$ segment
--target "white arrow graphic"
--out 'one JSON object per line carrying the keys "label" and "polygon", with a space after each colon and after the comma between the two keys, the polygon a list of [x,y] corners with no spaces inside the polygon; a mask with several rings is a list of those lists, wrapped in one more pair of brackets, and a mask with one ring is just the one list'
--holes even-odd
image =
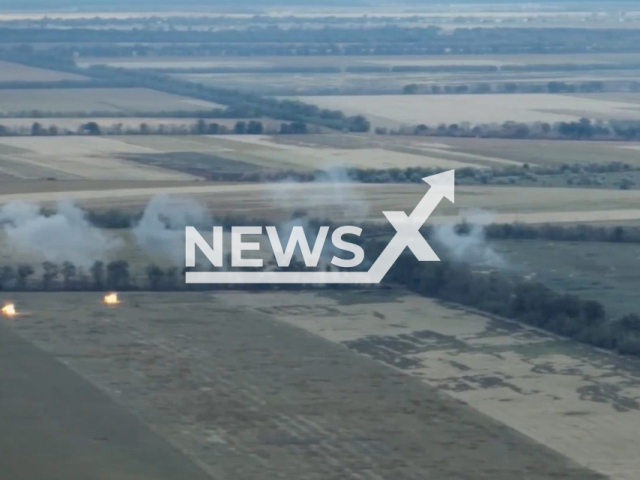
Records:
{"label": "white arrow graphic", "polygon": [[372,266],[368,272],[245,272],[240,271],[226,272],[186,272],[186,283],[203,284],[201,283],[256,284],[375,284],[381,281],[405,248],[409,248],[419,261],[439,261],[438,257],[420,233],[420,229],[444,197],[453,203],[455,199],[455,174],[453,169],[439,174],[423,178],[431,187],[408,217],[405,212],[399,211],[383,212],[397,232]]}

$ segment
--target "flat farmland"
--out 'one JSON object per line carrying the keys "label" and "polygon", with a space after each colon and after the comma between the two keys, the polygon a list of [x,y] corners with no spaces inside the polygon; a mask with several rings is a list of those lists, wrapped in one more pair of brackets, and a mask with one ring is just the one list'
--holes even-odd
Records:
{"label": "flat farmland", "polygon": [[[231,214],[244,216],[249,218],[288,219],[296,212],[303,211],[316,218],[329,218],[335,221],[387,221],[381,211],[399,210],[411,212],[428,190],[427,184],[363,184],[318,182],[306,183],[253,183],[223,184],[190,182],[160,185],[151,183],[133,186],[115,181],[98,186],[90,181],[84,189],[82,181],[69,181],[67,189],[62,182],[43,191],[41,182],[26,182],[12,185],[0,194],[0,204],[21,201],[50,205],[65,198],[95,209],[121,208],[138,210],[144,208],[150,199],[159,194],[195,199],[207,207],[215,217]],[[473,222],[479,215],[496,223],[582,223],[640,220],[640,190],[625,190],[484,186],[457,186],[455,205],[443,200],[429,221],[433,223],[445,223],[466,220]]]}
{"label": "flat farmland", "polygon": [[23,89],[0,90],[0,113],[9,116],[13,113],[35,111],[73,112],[102,111],[125,112],[147,111],[158,112],[169,110],[187,110],[198,111],[224,107],[218,104],[155,91],[144,88],[66,88],[64,89]]}
{"label": "flat farmland", "polygon": [[[402,152],[434,159],[431,163],[423,163],[419,165],[447,168],[447,161],[453,161],[478,168],[489,167],[520,166],[526,163],[530,165],[547,165],[560,166],[564,164],[583,163],[601,163],[617,161],[640,167],[640,142],[591,142],[571,141],[492,139],[382,135],[328,135],[317,135],[284,136],[264,137],[261,142],[270,142],[276,145],[282,144],[312,147],[320,149],[327,148],[336,148],[346,150],[371,149],[381,149],[387,152],[389,160],[393,160],[394,152]],[[375,168],[374,164],[368,166]]]}
{"label": "flat farmland", "polygon": [[84,76],[50,70],[28,66],[0,60],[0,82],[39,82],[69,80],[88,80]]}
{"label": "flat farmland", "polygon": [[[431,141],[422,137],[408,137],[357,135],[317,134],[312,135],[121,135],[104,137],[84,136],[62,137],[6,137],[0,140],[0,157],[7,173],[13,172],[18,178],[111,178],[108,168],[126,161],[127,168],[134,169],[142,165],[151,165],[169,172],[200,173],[244,172],[260,170],[288,170],[311,171],[353,167],[382,169],[416,167],[443,168],[521,166],[523,162],[515,155],[503,155],[493,152],[475,151],[473,147],[457,147],[453,142]],[[61,119],[59,126],[75,130],[77,119]],[[123,119],[123,125],[138,128],[140,119]],[[17,119],[5,124],[30,129],[28,120],[24,125]],[[49,173],[28,172],[35,166],[51,169]],[[635,150],[614,150],[630,157],[638,156]],[[41,123],[45,128],[50,122],[41,119]],[[163,119],[157,119],[158,123],[149,125],[165,124]],[[527,157],[529,164],[537,164]]]}
{"label": "flat farmland", "polygon": [[635,440],[640,423],[640,406],[637,401],[640,390],[640,363],[634,359],[626,359],[588,347],[515,323],[446,306],[436,301],[411,295],[386,296],[377,290],[357,294],[346,292],[342,294],[272,292],[261,294],[229,293],[223,298],[226,306],[241,305],[244,309],[265,314],[391,366],[457,399],[582,465],[615,480],[635,480],[640,465],[635,448]]}
{"label": "flat farmland", "polygon": [[[403,168],[417,166],[439,168],[459,168],[467,166],[482,168],[486,166],[518,163],[493,157],[471,158],[463,154],[455,156],[436,148],[421,148],[405,151],[398,145],[387,145],[375,143],[375,137],[363,136],[356,148],[344,143],[339,135],[331,135],[333,143],[321,143],[319,139],[326,141],[323,134],[288,140],[278,136],[256,135],[177,135],[119,135],[104,137],[87,136],[57,137],[6,137],[0,140],[0,167],[6,174],[25,179],[49,178],[66,179],[146,179],[150,180],[191,179],[203,174],[276,170],[316,171],[334,167],[387,168]],[[74,127],[70,121],[65,126]],[[46,128],[47,122],[41,121]]]}
{"label": "flat farmland", "polygon": [[47,178],[63,180],[77,179],[108,180],[193,180],[197,177],[175,171],[133,163],[121,158],[128,155],[156,153],[156,151],[148,148],[139,147],[107,137],[87,136],[74,136],[72,137],[5,137],[0,140],[0,169],[5,173],[19,179],[38,179]]}
{"label": "flat farmland", "polygon": [[415,84],[422,86],[437,85],[441,86],[460,85],[472,86],[482,84],[502,85],[509,82],[545,84],[552,81],[563,82],[627,82],[640,80],[640,69],[636,70],[591,70],[568,72],[521,72],[515,73],[503,71],[486,73],[470,72],[459,73],[441,72],[418,73],[412,72],[377,72],[303,73],[277,73],[265,72],[258,75],[254,73],[173,73],[172,77],[199,84],[225,88],[231,83],[237,88],[259,93],[279,96],[290,95],[369,94],[400,94],[406,85]]}
{"label": "flat farmland", "polygon": [[[102,137],[86,136],[58,137],[4,137],[0,139],[0,158],[3,162],[35,164],[84,178],[94,178],[92,173],[80,171],[72,158],[80,157],[85,167],[106,168],[110,161],[127,161],[128,168],[135,168],[141,164],[154,165],[175,173],[184,172],[197,165],[202,171],[219,172],[223,164],[236,171],[275,170],[294,170],[307,171],[350,167],[382,169],[416,167],[441,168],[500,168],[508,166],[537,165],[557,166],[576,163],[600,163],[617,161],[640,167],[640,144],[632,142],[595,142],[424,137],[414,136],[339,134],[310,134],[306,135],[124,135]],[[184,119],[161,119],[114,118],[97,120],[100,125],[108,127],[121,123],[124,128],[139,128],[140,122],[153,126],[188,126]],[[31,122],[37,120],[46,128],[50,123],[75,131],[86,119],[54,119],[12,119],[0,120],[0,124],[18,128],[30,129]],[[17,168],[14,173],[19,177],[35,178]],[[236,120],[218,122],[231,127]],[[34,177],[51,176],[62,178],[50,172]]]}
{"label": "flat farmland", "polygon": [[[155,194],[168,194],[195,198],[209,206],[214,214],[234,213],[251,217],[286,218],[299,209],[317,217],[384,221],[381,211],[389,210],[411,211],[428,189],[424,184],[352,184],[339,177],[334,182],[221,184],[198,182],[197,171],[237,173],[268,169],[316,170],[339,166],[382,168],[417,166],[440,168],[520,166],[525,162],[533,165],[620,160],[639,165],[637,145],[611,142],[591,143],[509,141],[361,135],[221,136],[137,136],[104,137],[83,136],[63,137],[5,137],[0,142],[0,172],[12,182],[4,181],[0,203],[23,200],[50,204],[67,197],[94,208],[121,207],[139,209]],[[475,186],[459,185],[455,207],[444,201],[434,216],[433,221],[447,221],[472,217],[477,210],[492,212],[494,222],[560,223],[633,221],[640,219],[640,191],[632,190],[541,187]]]}
{"label": "flat farmland", "polygon": [[579,54],[463,55],[447,56],[441,55],[407,56],[386,56],[382,55],[364,56],[295,56],[227,57],[148,57],[140,58],[104,57],[96,58],[86,57],[78,59],[78,65],[84,67],[95,65],[107,65],[115,67],[139,69],[144,68],[158,69],[169,68],[173,69],[210,68],[261,68],[284,67],[313,67],[382,66],[387,67],[418,66],[493,66],[498,67],[506,65],[553,65],[574,64],[579,65],[600,64],[609,65],[638,63],[638,57],[634,54]]}
{"label": "flat farmland", "polygon": [[[47,359],[77,372],[76,385],[84,381],[135,416],[154,433],[184,453],[212,478],[231,476],[235,478],[302,478],[310,480],[350,477],[362,479],[471,478],[482,480],[544,480],[555,477],[570,480],[599,480],[603,477],[580,461],[589,456],[594,467],[604,470],[598,440],[618,440],[615,456],[618,470],[638,466],[633,442],[625,440],[637,427],[637,412],[615,413],[610,404],[578,399],[572,390],[592,383],[561,371],[556,382],[507,405],[500,399],[517,397],[515,392],[484,380],[489,373],[509,385],[524,385],[529,393],[537,379],[551,377],[549,372],[526,376],[524,368],[553,361],[554,343],[543,343],[549,353],[528,358],[520,353],[521,344],[541,344],[497,330],[485,320],[436,307],[432,302],[369,293],[324,293],[321,297],[293,292],[259,295],[170,292],[122,294],[120,306],[106,308],[95,293],[18,294],[12,299],[25,314],[0,326],[45,351]],[[424,378],[380,363],[359,354],[358,346],[334,338],[346,339],[339,325],[348,317],[353,342],[387,328],[388,334],[404,333],[420,339],[417,331],[433,331],[435,338],[417,343],[426,364],[433,362],[433,370],[426,370]],[[563,410],[589,410],[593,432],[578,437]],[[63,409],[85,414],[87,407],[72,395]],[[515,361],[494,353],[493,339],[501,340],[503,352],[515,350]],[[618,396],[634,392],[634,385],[622,385],[627,372],[619,372],[614,381],[626,390]],[[447,355],[455,355],[460,364],[470,365],[466,375],[447,362]],[[458,395],[452,388],[457,374],[471,389]],[[462,338],[454,344],[436,336],[441,330]],[[118,445],[110,432],[123,428],[119,422],[109,424],[110,444]],[[552,412],[535,408],[536,400],[554,408]],[[503,425],[517,415],[524,425]],[[585,448],[577,461],[569,456],[581,446]],[[393,358],[405,359],[409,354],[393,350]],[[59,409],[46,409],[49,416],[58,419]],[[561,396],[562,401],[553,403],[548,392]],[[375,347],[377,338],[362,340]],[[574,449],[562,451],[571,439]],[[201,478],[182,474],[170,478]],[[503,416],[492,419],[492,408]],[[564,355],[554,365],[561,369]],[[535,412],[522,411],[526,404]]]}
{"label": "flat farmland", "polygon": [[[255,168],[266,169],[322,170],[333,167],[386,168],[404,168],[416,166],[438,168],[458,168],[472,166],[480,168],[491,166],[512,165],[521,165],[521,162],[492,156],[475,156],[462,152],[458,154],[438,144],[428,144],[424,142],[412,146],[412,138],[408,140],[391,137],[376,137],[369,135],[345,135],[322,134],[318,135],[281,135],[277,136],[255,135],[177,136],[173,137],[155,136],[135,136],[123,137],[122,141],[141,147],[167,152],[196,152],[243,163],[254,164]],[[164,166],[171,167],[171,158],[167,155]]]}
{"label": "flat farmland", "polygon": [[339,109],[350,115],[362,114],[368,118],[374,126],[397,128],[403,125],[425,124],[432,126],[443,123],[447,124],[467,122],[474,124],[502,123],[506,121],[537,122],[575,121],[580,118],[601,119],[640,120],[640,107],[637,102],[631,102],[628,97],[623,101],[607,99],[598,94],[577,97],[566,95],[538,94],[517,94],[501,95],[497,94],[477,95],[374,95],[352,96],[303,96],[289,98],[317,105],[322,108]]}
{"label": "flat farmland", "polygon": [[482,139],[474,138],[423,138],[416,139],[390,140],[388,148],[394,148],[390,145],[399,142],[404,142],[407,147],[421,149],[428,151],[440,151],[439,155],[460,160],[464,158],[475,163],[481,163],[483,158],[508,160],[512,162],[521,164],[559,166],[566,164],[583,163],[603,163],[616,161],[626,163],[635,166],[640,166],[640,144],[632,142],[593,142],[541,140]]}
{"label": "flat farmland", "polygon": [[[32,125],[36,122],[41,124],[44,129],[54,125],[63,130],[77,131],[80,126],[94,120],[102,129],[110,129],[117,125],[121,126],[123,130],[130,129],[138,130],[143,123],[151,127],[158,127],[163,126],[168,129],[190,127],[197,122],[197,118],[154,117],[114,117],[91,118],[81,117],[74,118],[70,117],[24,118],[0,118],[0,125],[12,128],[25,129],[26,134],[30,132]],[[254,120],[262,122],[265,128],[277,129],[282,122],[276,120],[263,118],[244,118],[240,119],[226,118],[206,119],[206,123],[215,123],[232,129],[237,121],[247,122]],[[198,112],[194,112],[194,117],[198,116]]]}
{"label": "flat farmland", "polygon": [[640,166],[640,144],[632,142],[595,142],[449,138],[410,136],[350,134],[311,134],[305,135],[141,136],[117,137],[122,141],[140,147],[149,148],[161,152],[196,152],[213,155],[235,161],[252,164],[260,168],[311,170],[326,169],[332,167],[389,168],[426,167],[433,168],[492,167],[521,166],[526,163],[530,165],[558,165],[577,163],[598,163],[617,161]]}

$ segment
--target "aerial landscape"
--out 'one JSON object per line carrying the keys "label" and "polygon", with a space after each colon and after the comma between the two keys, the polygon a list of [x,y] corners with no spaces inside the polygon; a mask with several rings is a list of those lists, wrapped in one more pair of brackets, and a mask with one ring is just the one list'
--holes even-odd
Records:
{"label": "aerial landscape", "polygon": [[[640,479],[640,300],[640,6],[634,1],[510,0],[489,2],[420,0],[400,4],[359,0],[314,4],[301,0],[280,3],[189,0],[180,6],[166,0],[0,0],[0,473],[7,480],[349,479],[630,480]],[[189,274],[328,274],[365,273],[402,234],[402,219],[412,219],[445,177],[455,182],[414,233],[425,238],[440,261],[428,261],[409,238],[381,282],[189,283]],[[348,224],[354,260],[361,250],[364,259],[351,269],[335,237]],[[200,232],[211,252],[201,246],[190,265],[188,227]],[[235,251],[240,229],[255,242],[238,258]]]}

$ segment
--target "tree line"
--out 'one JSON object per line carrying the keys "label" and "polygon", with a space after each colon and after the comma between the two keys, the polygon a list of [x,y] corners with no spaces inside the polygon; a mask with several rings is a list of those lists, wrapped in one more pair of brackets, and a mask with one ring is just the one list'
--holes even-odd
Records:
{"label": "tree line", "polygon": [[631,141],[640,139],[640,120],[609,120],[595,121],[585,118],[576,121],[551,123],[545,122],[528,123],[513,121],[507,121],[500,124],[496,123],[474,124],[467,122],[444,124],[429,127],[425,124],[393,130],[379,127],[375,129],[375,133],[382,135],[389,134],[440,137],[522,139],[573,140],[608,140]]}
{"label": "tree line", "polygon": [[[599,226],[587,224],[581,224],[568,226],[548,224],[538,225],[530,225],[519,223],[495,224],[487,225],[484,229],[486,238],[491,239],[526,240],[539,240],[585,242],[640,243],[640,227],[630,226]],[[463,232],[469,226],[461,225],[459,231]]]}
{"label": "tree line", "polygon": [[122,123],[115,123],[108,125],[100,124],[95,121],[84,122],[74,129],[53,124],[46,125],[40,122],[34,122],[30,127],[24,126],[8,126],[0,124],[0,136],[48,136],[71,135],[206,135],[251,134],[255,135],[264,134],[296,134],[319,133],[318,127],[314,125],[310,126],[303,122],[291,122],[281,123],[277,126],[265,125],[259,120],[238,120],[231,126],[226,125],[215,122],[207,122],[202,118],[190,124],[160,123],[150,124],[142,121],[139,125],[126,125]]}
{"label": "tree line", "polygon": [[517,280],[497,272],[487,274],[474,272],[469,265],[448,261],[422,263],[416,261],[413,255],[402,255],[384,280],[400,284],[419,294],[471,307],[487,313],[511,319],[597,347],[615,351],[623,354],[640,355],[640,315],[631,314],[615,319],[608,318],[604,307],[600,302],[582,299],[574,295],[557,292],[540,283]]}
{"label": "tree line", "polygon": [[[529,166],[528,164],[487,168],[464,167],[456,170],[456,184],[465,184],[484,185],[488,184],[503,185],[512,185],[526,183],[535,183],[550,177],[564,176],[567,185],[583,185],[592,186],[602,184],[599,176],[608,173],[622,173],[628,175],[639,168],[621,162],[611,162],[598,164],[574,164],[543,166]],[[326,170],[307,171],[293,170],[261,169],[238,172],[220,172],[215,165],[199,169],[198,175],[213,181],[230,181],[272,183],[287,181],[304,182],[335,182]],[[354,167],[340,168],[340,174],[344,181],[359,183],[423,183],[423,178],[447,170],[443,168],[414,167],[379,169]],[[618,181],[620,189],[630,189],[635,183],[625,176]],[[180,168],[177,166],[165,165],[165,168]]]}
{"label": "tree line", "polygon": [[154,290],[179,290],[184,289],[184,272],[176,267],[162,268],[154,264],[150,264],[145,268],[142,276],[133,274],[128,261],[123,260],[116,260],[109,262],[97,261],[87,269],[78,267],[71,262],[66,261],[61,264],[47,261],[41,264],[38,273],[32,264],[6,265],[0,268],[0,290],[5,291],[96,291],[111,290],[124,291],[145,289]]}
{"label": "tree line", "polygon": [[[357,183],[410,183],[423,184],[422,178],[440,173],[447,169],[440,168],[414,167],[382,169],[370,169],[353,167],[341,168],[336,172],[341,180],[336,180],[336,176],[331,169],[314,171],[270,169],[257,168],[251,170],[241,169],[221,171],[218,164],[210,162],[200,162],[195,165],[170,161],[162,164],[163,167],[193,174],[210,181],[260,183],[296,182],[300,183],[315,182],[323,182],[334,183],[338,181]],[[529,184],[544,180],[549,177],[562,176],[566,179],[567,184],[592,186],[602,184],[597,176],[608,173],[620,173],[624,175],[616,184],[621,189],[628,189],[636,184],[626,176],[640,168],[621,162],[587,164],[570,164],[554,166],[530,166],[526,164],[522,166],[511,165],[491,168],[482,168],[467,167],[456,169],[456,184],[469,185],[482,185],[489,184],[504,185]],[[146,162],[150,160],[154,165],[158,165],[158,157],[133,156],[125,157],[132,161]]]}
{"label": "tree line", "polygon": [[272,118],[286,121],[320,125],[329,128],[354,132],[367,132],[370,128],[370,122],[362,115],[348,116],[338,110],[323,109],[317,106],[294,100],[271,98],[237,90],[214,87],[161,75],[148,71],[102,66],[95,66],[83,69],[77,67],[73,58],[60,58],[38,53],[31,55],[13,53],[0,55],[4,60],[36,67],[47,68],[92,77],[103,82],[111,82],[112,86],[140,87],[203,100],[228,106],[224,110],[226,118]]}
{"label": "tree line", "polygon": [[418,84],[414,83],[406,85],[402,88],[402,93],[407,95],[416,94],[448,95],[453,94],[493,94],[534,93],[598,93],[606,91],[640,91],[640,82],[628,82],[616,83],[616,88],[606,88],[604,81],[572,82],[551,81],[546,83],[526,82],[484,83],[443,85],[435,84]]}
{"label": "tree line", "polygon": [[[631,314],[615,319],[608,318],[604,306],[596,301],[582,299],[574,295],[557,292],[540,283],[518,280],[497,272],[477,273],[468,265],[445,259],[440,262],[418,263],[412,254],[402,254],[382,282],[389,285],[401,285],[416,293],[470,307],[492,314],[522,322],[578,341],[624,354],[640,355],[640,315]],[[105,263],[97,260],[88,270],[80,269],[70,262],[61,263],[43,262],[38,275],[31,264],[7,265],[0,268],[0,291],[125,291],[140,290],[161,291],[219,289],[227,288],[254,290],[279,289],[301,289],[306,287],[294,285],[283,287],[276,285],[187,285],[183,277],[185,270],[177,267],[163,267],[153,264],[147,266],[142,275],[133,273],[128,262],[122,259]],[[387,244],[376,240],[366,239],[361,242],[368,259],[378,255]],[[290,269],[304,270],[304,265],[293,261]]]}
{"label": "tree line", "polygon": [[334,129],[356,132],[367,132],[370,128],[370,124],[363,115],[347,116],[341,111],[325,109],[299,101],[264,97],[250,93],[208,86],[148,72],[98,66],[83,70],[86,74],[105,79],[121,80],[138,86],[217,103],[228,105],[226,111],[228,115],[242,118],[253,117],[266,117],[293,122],[310,123]]}

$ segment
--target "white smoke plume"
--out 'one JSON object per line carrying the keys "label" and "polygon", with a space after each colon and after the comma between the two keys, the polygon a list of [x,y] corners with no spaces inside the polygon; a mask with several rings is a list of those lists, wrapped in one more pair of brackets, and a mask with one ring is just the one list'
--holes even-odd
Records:
{"label": "white smoke plume", "polygon": [[292,179],[267,186],[270,196],[270,203],[277,209],[283,211],[309,211],[311,216],[317,218],[329,218],[335,221],[353,219],[361,220],[365,219],[370,209],[368,204],[354,185],[353,180],[349,178],[348,173],[345,168],[338,166],[333,166],[325,169],[317,175],[313,182],[298,182]]}
{"label": "white smoke plume", "polygon": [[479,265],[500,268],[507,266],[505,259],[488,244],[485,234],[485,226],[491,223],[493,215],[488,212],[484,212],[480,211],[467,215],[465,221],[468,222],[468,231],[459,234],[455,224],[446,224],[438,226],[434,229],[433,238],[446,249],[451,257],[458,261]]}
{"label": "white smoke plume", "polygon": [[319,181],[329,182],[331,187],[331,193],[330,191],[332,205],[337,206],[339,210],[343,213],[344,217],[349,219],[354,218],[360,220],[364,220],[369,212],[370,207],[353,185],[353,180],[349,178],[347,171],[342,166],[332,166],[325,169],[322,175],[316,180]]}
{"label": "white smoke plume", "polygon": [[102,230],[91,225],[82,210],[69,201],[63,201],[58,204],[56,213],[49,215],[42,214],[39,206],[35,204],[17,202],[8,204],[0,208],[0,224],[6,241],[10,247],[17,252],[39,257],[46,261],[57,262],[70,261],[79,266],[88,266],[97,261],[105,260],[112,251],[120,247],[121,240],[105,234]]}
{"label": "white smoke plume", "polygon": [[207,225],[211,223],[211,219],[205,207],[194,200],[170,197],[165,195],[160,195],[155,197],[149,202],[140,220],[133,230],[134,237],[139,245],[148,253],[162,256],[177,263],[184,263],[184,227],[189,226]]}

